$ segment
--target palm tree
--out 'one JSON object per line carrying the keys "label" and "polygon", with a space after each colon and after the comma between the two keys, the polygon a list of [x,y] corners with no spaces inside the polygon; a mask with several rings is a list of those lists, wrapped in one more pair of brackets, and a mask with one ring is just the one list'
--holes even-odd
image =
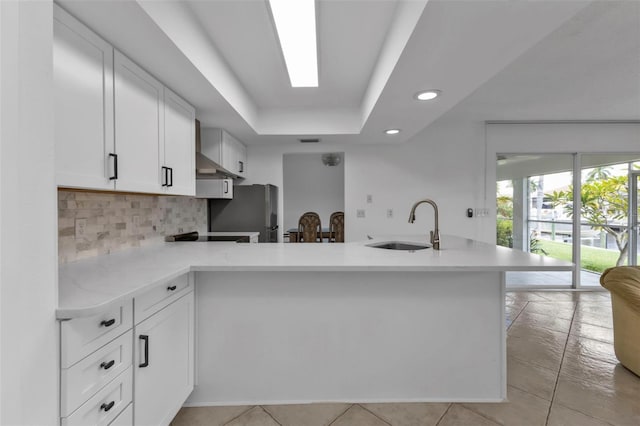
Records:
{"label": "palm tree", "polygon": [[588,174],[587,173],[586,182],[595,182],[593,181],[608,179],[611,175],[610,166],[601,166],[593,168]]}

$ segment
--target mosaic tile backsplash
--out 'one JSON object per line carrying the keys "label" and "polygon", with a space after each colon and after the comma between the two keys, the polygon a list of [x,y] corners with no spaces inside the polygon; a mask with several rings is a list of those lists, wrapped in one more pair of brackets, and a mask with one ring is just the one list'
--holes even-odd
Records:
{"label": "mosaic tile backsplash", "polygon": [[82,192],[58,190],[58,245],[59,263],[65,263],[80,259],[102,255],[128,248],[146,246],[163,243],[166,235],[192,231],[207,232],[207,200],[190,197],[100,193],[96,192]]}

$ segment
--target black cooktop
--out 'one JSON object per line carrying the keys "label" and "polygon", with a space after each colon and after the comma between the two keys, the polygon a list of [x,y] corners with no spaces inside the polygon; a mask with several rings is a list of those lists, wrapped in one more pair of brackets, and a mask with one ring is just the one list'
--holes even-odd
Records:
{"label": "black cooktop", "polygon": [[165,240],[171,242],[183,242],[187,241],[194,242],[205,242],[226,241],[243,243],[247,243],[251,240],[249,236],[218,236],[206,235],[200,236],[198,232],[190,232],[188,233],[178,234],[166,237]]}

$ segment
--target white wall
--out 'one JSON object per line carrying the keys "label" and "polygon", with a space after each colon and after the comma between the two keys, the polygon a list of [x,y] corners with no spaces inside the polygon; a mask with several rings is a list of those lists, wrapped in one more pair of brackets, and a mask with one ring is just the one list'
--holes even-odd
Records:
{"label": "white wall", "polygon": [[328,226],[331,213],[344,210],[344,154],[340,153],[343,160],[338,166],[325,166],[322,162],[322,153],[300,153],[298,154],[285,154],[283,160],[283,188],[281,193],[283,200],[283,217],[284,231],[291,228],[297,228],[299,217],[307,211],[313,211],[319,214],[323,228]]}
{"label": "white wall", "polygon": [[52,89],[52,1],[43,0],[35,2],[0,1],[0,88],[1,96],[0,119],[0,366],[0,425],[57,425],[58,407],[57,388],[58,340],[55,310],[57,305],[56,194],[54,171]]}
{"label": "white wall", "polygon": [[[496,157],[497,153],[506,154],[551,153],[580,153],[635,154],[640,153],[640,123],[569,122],[565,123],[495,123],[486,125],[486,147],[485,161],[487,172],[485,176],[486,188],[486,201],[488,206],[495,206],[496,198],[495,186],[496,176]],[[601,157],[588,159],[586,164],[591,164],[595,161],[605,159]]]}
{"label": "white wall", "polygon": [[[345,225],[346,241],[363,240],[367,234],[408,234],[423,233],[427,239],[428,232],[433,226],[433,213],[428,206],[420,206],[415,224],[408,224],[408,215],[413,202],[423,198],[433,198],[440,206],[440,228],[442,233],[481,239],[488,239],[481,231],[485,222],[490,222],[489,218],[478,218],[468,219],[465,214],[467,207],[480,207],[483,200],[478,197],[483,187],[484,164],[480,159],[484,158],[484,125],[480,123],[463,123],[440,120],[425,131],[415,137],[412,142],[400,145],[369,146],[353,145],[349,146],[311,145],[249,146],[249,174],[246,183],[271,183],[283,188],[283,154],[297,152],[345,152]],[[356,218],[356,209],[365,209],[366,218]],[[386,218],[387,209],[393,209],[393,218]],[[372,194],[373,202],[368,204],[365,197]],[[280,229],[283,229],[282,213],[280,217]],[[282,202],[279,211],[284,212]],[[491,235],[495,230],[485,234]]]}
{"label": "white wall", "polygon": [[[433,215],[428,206],[421,206],[417,212],[417,220],[413,226],[407,223],[409,209],[416,200],[427,197],[434,199],[439,204],[441,233],[461,236],[495,243],[495,195],[496,153],[608,152],[613,153],[640,152],[640,124],[612,123],[524,124],[486,124],[467,120],[440,119],[405,144],[399,145],[369,146],[354,145],[346,146],[312,145],[249,146],[249,175],[246,183],[271,183],[283,188],[282,157],[284,153],[345,151],[345,229],[347,241],[363,240],[368,235],[422,233],[426,236],[433,225]],[[469,219],[465,214],[468,207],[489,209],[489,216]],[[366,218],[356,218],[356,209],[366,209]],[[386,216],[386,209],[393,209],[394,217],[389,220]],[[373,195],[373,203],[366,204],[366,194]],[[283,226],[281,213],[279,220],[281,231]],[[280,201],[280,213],[284,209]]]}

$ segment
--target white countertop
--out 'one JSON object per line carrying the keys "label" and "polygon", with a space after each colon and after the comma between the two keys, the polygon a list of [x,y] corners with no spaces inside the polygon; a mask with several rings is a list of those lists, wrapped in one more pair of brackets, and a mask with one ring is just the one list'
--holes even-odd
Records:
{"label": "white countertop", "polygon": [[421,271],[501,271],[572,270],[574,264],[458,237],[445,236],[441,239],[442,249],[437,251],[430,248],[413,252],[389,250],[367,247],[371,243],[390,240],[426,242],[425,236],[405,236],[383,237],[364,242],[308,244],[284,243],[240,244],[232,242],[169,242],[154,247],[130,249],[112,254],[61,265],[59,269],[59,305],[56,317],[63,319],[93,315],[113,304],[140,294],[153,286],[163,284],[189,271]]}

